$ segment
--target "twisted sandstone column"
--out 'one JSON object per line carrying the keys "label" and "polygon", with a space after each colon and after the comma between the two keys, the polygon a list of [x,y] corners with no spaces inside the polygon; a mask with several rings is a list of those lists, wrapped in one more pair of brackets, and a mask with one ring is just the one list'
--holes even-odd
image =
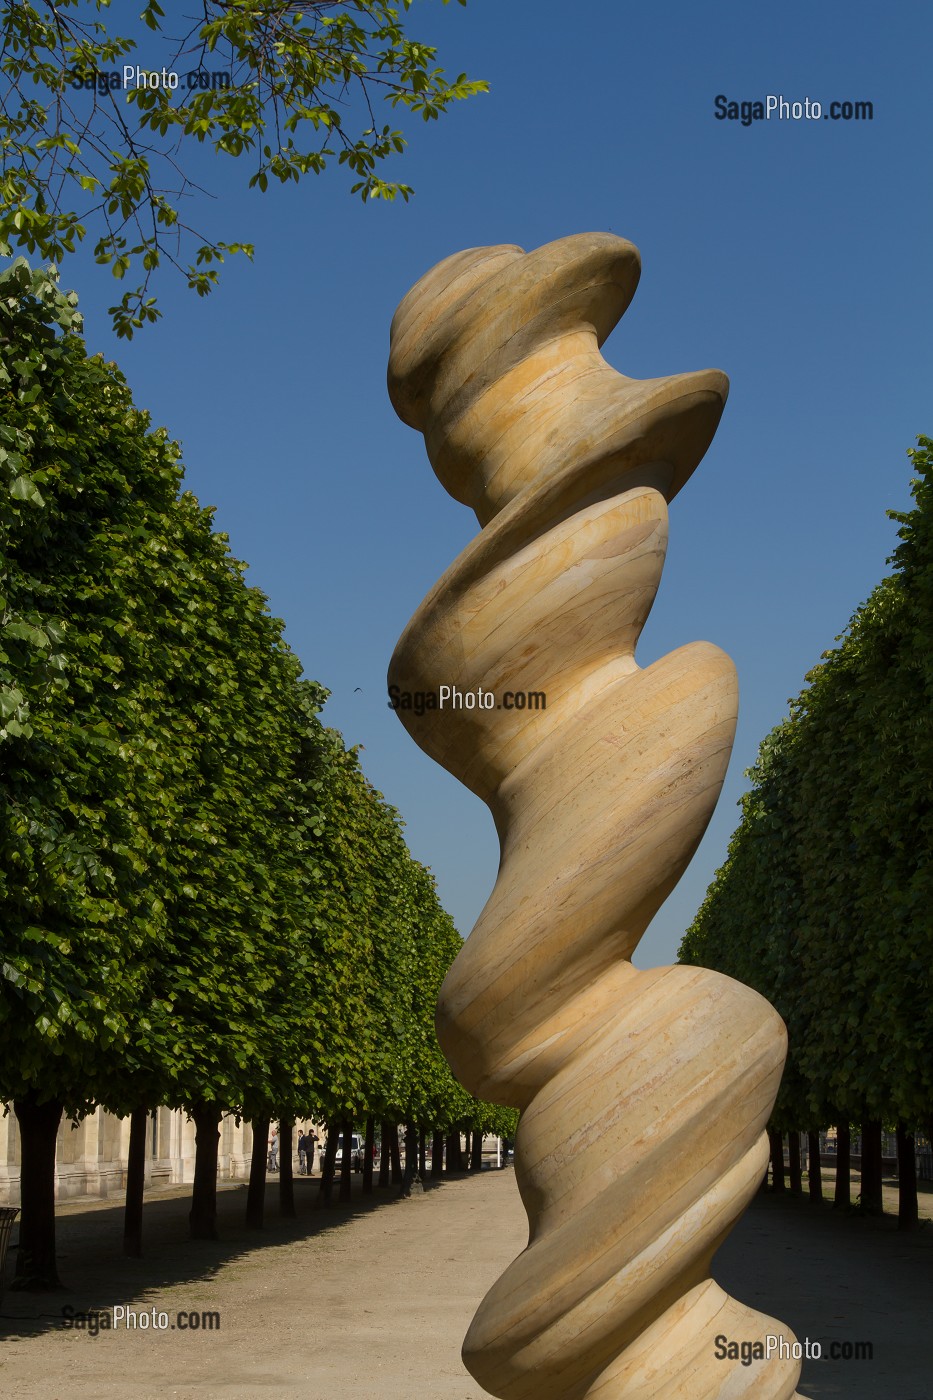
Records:
{"label": "twisted sandstone column", "polygon": [[[509,1400],[785,1399],[794,1395],[800,1363],[781,1353],[760,1359],[768,1333],[795,1342],[788,1330],[728,1297],[709,1277],[709,1260],[761,1182],[769,1154],[765,1132],[786,1053],[783,1024],[761,996],[721,975],[685,966],[636,971],[629,960],[646,926],[687,865],[709,820],[725,774],[736,719],[736,684],[730,659],[706,642],[684,646],[642,671],[633,652],[657,589],[664,558],[668,502],[700,462],[721,416],[728,381],[716,370],[637,382],[613,371],[598,349],[634,294],[640,270],[637,249],[611,234],[568,237],[527,254],[512,245],[464,251],[435,266],[402,301],[393,321],[388,387],[398,415],[424,434],[433,469],[449,492],[475,510],[483,529],[428,595],[399,641],[388,677],[401,693],[460,691],[461,701],[399,709],[413,739],[489,805],[501,840],[501,863],[494,891],[444,983],[437,1015],[440,1041],[459,1079],[477,1096],[521,1108],[515,1166],[530,1225],[529,1245],[486,1296],[465,1339],[464,1362],[486,1391]],[[544,692],[547,707],[518,706],[506,693]],[[717,1336],[739,1344],[752,1364],[722,1356]]]}

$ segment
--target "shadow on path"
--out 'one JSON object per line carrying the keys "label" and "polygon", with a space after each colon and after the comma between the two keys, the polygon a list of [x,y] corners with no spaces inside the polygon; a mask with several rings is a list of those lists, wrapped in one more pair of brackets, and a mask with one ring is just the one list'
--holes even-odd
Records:
{"label": "shadow on path", "polygon": [[[294,1178],[297,1219],[285,1219],[278,1214],[277,1177],[268,1178],[264,1229],[255,1231],[244,1224],[247,1182],[220,1185],[217,1198],[218,1241],[189,1240],[190,1185],[147,1194],[143,1220],[143,1257],[134,1259],[122,1255],[123,1202],[95,1201],[63,1202],[56,1229],[61,1290],[45,1293],[21,1293],[9,1291],[15,1267],[15,1234],[4,1268],[5,1289],[0,1306],[0,1336],[32,1336],[61,1326],[64,1307],[80,1314],[121,1305],[144,1307],[145,1296],[177,1284],[190,1284],[191,1307],[214,1308],[209,1285],[221,1269],[245,1255],[255,1255],[320,1235],[343,1236],[358,1217],[400,1204],[400,1187],[390,1186],[364,1196],[356,1179],[351,1202],[338,1203],[336,1183],[330,1208],[319,1202],[319,1178]],[[444,1181],[426,1184],[425,1190],[443,1189]]]}
{"label": "shadow on path", "polygon": [[[867,1218],[834,1210],[829,1204],[813,1208],[806,1199],[760,1194],[713,1260],[713,1276],[731,1295],[789,1325],[799,1339],[822,1344],[823,1358],[803,1361],[800,1393],[815,1400],[843,1397],[847,1400],[878,1400],[881,1396],[905,1400],[929,1400],[933,1393],[931,1370],[933,1327],[933,1224],[912,1233],[899,1232],[893,1217]],[[871,1342],[872,1360],[829,1359],[830,1344]]]}
{"label": "shadow on path", "polygon": [[[267,1229],[255,1233],[243,1225],[246,1185],[230,1184],[218,1196],[219,1242],[187,1240],[188,1188],[150,1195],[145,1208],[143,1260],[122,1257],[122,1207],[109,1201],[66,1204],[59,1225],[61,1271],[68,1290],[49,1295],[6,1294],[0,1309],[11,1355],[0,1394],[48,1396],[50,1378],[68,1379],[68,1396],[123,1399],[166,1394],[255,1400],[256,1394],[401,1397],[413,1394],[411,1366],[431,1342],[437,1397],[479,1394],[459,1363],[459,1343],[481,1295],[525,1243],[524,1217],[512,1173],[485,1172],[464,1191],[465,1176],[430,1188],[425,1213],[399,1198],[397,1186],[365,1198],[358,1192],[349,1204],[317,1209],[318,1178],[295,1180],[297,1220],[279,1219],[275,1181],[267,1190]],[[865,1219],[800,1199],[758,1195],[714,1260],[713,1275],[731,1295],[788,1325],[800,1341],[821,1344],[825,1359],[804,1361],[800,1392],[811,1400],[932,1400],[933,1223],[913,1234],[898,1233],[894,1217]],[[223,1309],[224,1331],[188,1347],[184,1331],[146,1343],[146,1333],[118,1335],[111,1354],[103,1340],[73,1349],[74,1332],[60,1331],[63,1305],[81,1312],[123,1305],[145,1310],[157,1301],[160,1308]],[[831,1343],[872,1343],[872,1360],[830,1359]],[[223,1372],[232,1336],[240,1348],[237,1374]],[[138,1368],[133,1388],[123,1384],[123,1367]]]}

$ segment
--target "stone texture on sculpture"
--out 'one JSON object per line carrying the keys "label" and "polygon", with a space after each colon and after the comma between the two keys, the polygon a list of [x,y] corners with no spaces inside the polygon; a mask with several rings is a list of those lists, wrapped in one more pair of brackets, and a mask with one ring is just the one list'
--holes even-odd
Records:
{"label": "stone texture on sculpture", "polygon": [[[425,599],[398,643],[388,679],[402,691],[482,690],[495,696],[494,708],[399,710],[415,742],[489,804],[500,836],[501,862],[495,889],[443,986],[437,1015],[440,1041],[458,1078],[477,1096],[520,1108],[515,1170],[529,1221],[529,1243],[483,1301],[463,1345],[466,1365],[485,1390],[506,1400],[752,1400],[785,1400],[794,1395],[800,1362],[776,1355],[748,1366],[716,1357],[715,1336],[753,1343],[772,1333],[794,1342],[787,1328],[729,1298],[709,1276],[711,1257],[760,1185],[769,1157],[765,1132],[786,1054],[783,1023],[757,993],[712,971],[679,966],[637,971],[629,959],[647,925],[688,864],[712,813],[726,770],[736,722],[736,683],[730,659],[708,642],[689,643],[642,670],[633,652],[658,587],[667,540],[667,505],[697,466],[715,433],[728,389],[726,377],[714,369],[640,382],[615,372],[598,349],[631,300],[640,273],[637,249],[611,234],[564,238],[528,254],[513,245],[466,250],[438,264],[405,296],[393,320],[388,388],[399,416],[423,433],[434,470],[450,494],[474,509],[483,528]],[[506,692],[545,692],[546,709],[503,708]]]}

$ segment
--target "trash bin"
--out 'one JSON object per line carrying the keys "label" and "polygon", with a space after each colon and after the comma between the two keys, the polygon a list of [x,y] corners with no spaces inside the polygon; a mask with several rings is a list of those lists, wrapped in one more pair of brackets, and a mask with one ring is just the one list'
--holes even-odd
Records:
{"label": "trash bin", "polygon": [[19,1207],[0,1207],[0,1300],[2,1300],[4,1289],[4,1267],[6,1255],[14,1222],[19,1212]]}

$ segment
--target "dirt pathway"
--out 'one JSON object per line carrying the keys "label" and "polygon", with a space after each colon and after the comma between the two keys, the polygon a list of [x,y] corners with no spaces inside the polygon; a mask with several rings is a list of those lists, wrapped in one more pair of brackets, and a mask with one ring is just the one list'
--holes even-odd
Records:
{"label": "dirt pathway", "polygon": [[[380,1196],[327,1210],[315,1209],[317,1181],[298,1180],[298,1220],[277,1219],[274,1185],[268,1191],[268,1227],[260,1236],[243,1228],[244,1188],[231,1185],[220,1194],[221,1241],[195,1244],[186,1240],[187,1193],[176,1189],[146,1202],[146,1259],[125,1261],[120,1254],[121,1211],[109,1202],[75,1202],[61,1209],[61,1272],[73,1291],[42,1298],[7,1292],[1,1310],[6,1337],[0,1352],[0,1393],[4,1400],[263,1400],[414,1400],[481,1400],[484,1394],[461,1366],[460,1340],[482,1295],[527,1240],[512,1170],[447,1181],[408,1202]],[[809,1207],[805,1200],[758,1197],[714,1262],[714,1274],[733,1295],[787,1322],[801,1339],[873,1344],[872,1360],[807,1361],[800,1390],[813,1400],[932,1399],[930,1321],[933,1316],[933,1229],[899,1235],[891,1218],[869,1221]],[[81,1312],[117,1307],[166,1314],[166,1329],[103,1330],[95,1337],[85,1328],[62,1329],[62,1307]],[[177,1314],[219,1312],[220,1330],[181,1328]]]}
{"label": "dirt pathway", "polygon": [[[147,1400],[165,1396],[185,1400],[246,1400],[298,1396],[308,1400],[400,1400],[423,1394],[429,1400],[480,1400],[485,1395],[463,1368],[459,1355],[462,1336],[483,1294],[528,1237],[511,1169],[443,1183],[408,1201],[382,1198],[325,1211],[312,1208],[318,1182],[297,1180],[298,1222],[277,1220],[274,1185],[268,1192],[268,1228],[261,1243],[240,1225],[245,1195],[242,1188],[221,1192],[222,1242],[193,1244],[184,1239],[187,1196],[173,1195],[146,1203],[146,1259],[125,1261],[120,1254],[121,1213],[112,1206],[65,1206],[60,1226],[61,1274],[75,1290],[40,1298],[7,1292],[1,1309],[7,1337],[0,1352],[0,1395],[65,1400]],[[62,1306],[84,1313],[117,1306],[169,1315],[164,1329],[62,1329]],[[171,1327],[179,1312],[218,1311],[219,1331]]]}

